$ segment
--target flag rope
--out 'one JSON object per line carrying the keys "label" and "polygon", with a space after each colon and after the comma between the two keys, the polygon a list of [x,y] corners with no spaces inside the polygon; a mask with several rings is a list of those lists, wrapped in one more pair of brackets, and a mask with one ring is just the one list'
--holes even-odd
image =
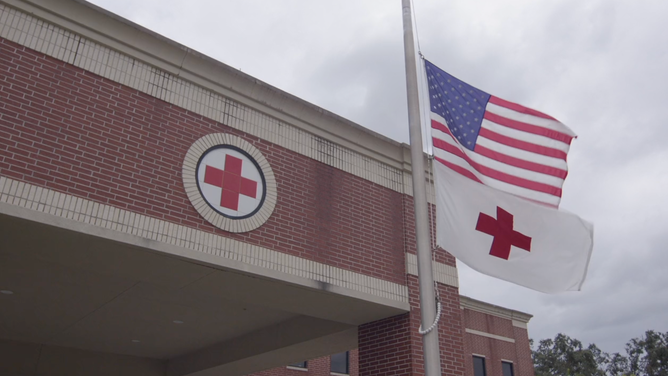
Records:
{"label": "flag rope", "polygon": [[[442,312],[442,308],[438,286],[436,281],[434,278],[434,284],[436,307],[437,309],[434,321],[427,329],[423,330],[421,324],[418,330],[419,334],[424,335],[430,332],[437,327]],[[430,235],[432,260],[432,267],[434,262],[436,262],[435,257],[435,251],[439,250],[435,237],[436,232],[435,225],[435,218],[430,208],[429,207],[430,218],[430,225],[431,231]],[[433,155],[428,155],[427,161],[429,169],[429,179],[428,190],[431,197],[435,199],[435,190],[433,176]]]}
{"label": "flag rope", "polygon": [[[415,39],[417,43],[417,50],[420,55],[421,55],[421,48],[419,38],[419,32],[417,22],[416,12],[411,12],[412,17],[414,26],[415,34]],[[415,4],[416,3],[412,0],[409,2],[411,3],[411,7],[412,9],[416,9]]]}
{"label": "flag rope", "polygon": [[[435,183],[433,166],[433,162],[434,158],[433,155],[428,155],[427,160],[429,171],[429,182],[428,186],[429,194],[433,201],[432,208],[436,207],[435,206],[436,195],[435,188]],[[430,216],[430,231],[431,229],[430,237],[432,252],[432,261],[436,261],[435,256],[433,251],[438,248],[437,244],[436,235],[436,225],[435,210],[433,211],[428,207]]]}
{"label": "flag rope", "polygon": [[424,335],[430,332],[435,328],[436,328],[441,316],[441,311],[442,305],[441,307],[441,302],[437,300],[437,310],[435,319],[431,326],[425,330],[423,330],[421,324],[418,330],[418,332],[422,335]]}

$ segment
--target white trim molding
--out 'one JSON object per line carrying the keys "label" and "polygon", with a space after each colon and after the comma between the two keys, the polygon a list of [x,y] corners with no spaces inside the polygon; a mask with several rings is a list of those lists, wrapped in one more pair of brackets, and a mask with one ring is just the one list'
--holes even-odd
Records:
{"label": "white trim molding", "polygon": [[[458,278],[458,272],[456,268],[446,264],[434,261],[432,261],[432,264],[434,280],[439,283],[455,287],[459,287]],[[410,253],[406,253],[406,266],[408,274],[416,276],[418,275],[417,264],[417,256]]]}
{"label": "white trim molding", "polygon": [[472,334],[489,338],[503,341],[513,343],[515,343],[515,339],[498,335],[488,333],[480,331],[467,328],[465,329],[466,333]]}
{"label": "white trim molding", "polygon": [[289,366],[289,365],[285,367],[288,369],[297,371],[308,372],[308,368],[304,368],[292,366]]}

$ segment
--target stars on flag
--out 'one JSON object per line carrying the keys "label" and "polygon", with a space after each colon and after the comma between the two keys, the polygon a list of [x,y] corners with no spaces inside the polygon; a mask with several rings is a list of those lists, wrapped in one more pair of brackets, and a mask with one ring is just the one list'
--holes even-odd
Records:
{"label": "stars on flag", "polygon": [[474,150],[484,113],[484,109],[489,99],[489,95],[455,78],[444,72],[431,72],[428,66],[427,74],[429,91],[432,99],[432,109],[444,118],[450,131],[459,140],[461,145],[471,150]]}

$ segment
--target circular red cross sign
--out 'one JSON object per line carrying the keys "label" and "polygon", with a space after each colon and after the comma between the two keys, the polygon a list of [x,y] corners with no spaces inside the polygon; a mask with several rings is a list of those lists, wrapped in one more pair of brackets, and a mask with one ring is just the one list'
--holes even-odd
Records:
{"label": "circular red cross sign", "polygon": [[199,161],[197,167],[197,184],[201,194],[209,206],[219,213],[229,218],[236,219],[246,218],[256,213],[261,207],[265,198],[266,188],[265,179],[261,169],[256,161],[246,152],[236,147],[229,145],[220,145],[205,151]]}

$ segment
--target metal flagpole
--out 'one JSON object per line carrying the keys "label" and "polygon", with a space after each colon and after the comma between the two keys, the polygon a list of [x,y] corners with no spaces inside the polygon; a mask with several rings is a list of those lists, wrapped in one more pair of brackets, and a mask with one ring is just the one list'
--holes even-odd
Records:
{"label": "metal flagpole", "polygon": [[[406,76],[411,152],[411,159],[414,205],[415,211],[417,252],[420,304],[421,310],[421,328],[430,328],[436,317],[435,287],[433,277],[428,216],[428,206],[426,194],[426,181],[423,150],[418,89],[416,58],[413,33],[412,14],[410,0],[402,0]],[[423,334],[423,347],[425,371],[425,376],[441,376],[440,355],[439,349],[438,332],[437,328]]]}

